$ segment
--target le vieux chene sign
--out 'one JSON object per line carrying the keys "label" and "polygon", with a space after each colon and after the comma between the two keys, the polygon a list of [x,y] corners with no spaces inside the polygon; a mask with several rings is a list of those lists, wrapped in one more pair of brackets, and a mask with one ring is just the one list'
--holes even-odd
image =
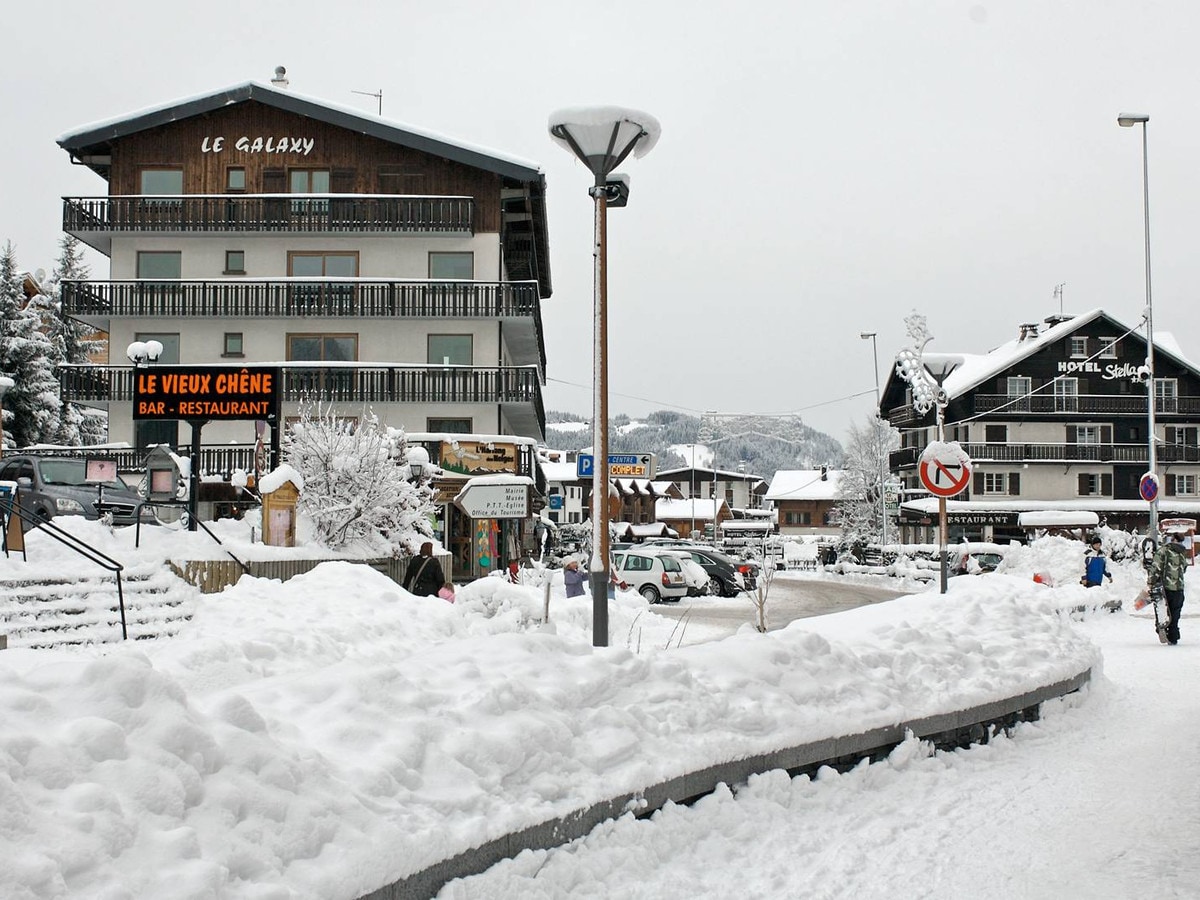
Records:
{"label": "le vieux chene sign", "polygon": [[280,369],[268,367],[163,366],[136,369],[134,373],[133,420],[171,419],[176,420],[264,420],[277,416],[280,387]]}

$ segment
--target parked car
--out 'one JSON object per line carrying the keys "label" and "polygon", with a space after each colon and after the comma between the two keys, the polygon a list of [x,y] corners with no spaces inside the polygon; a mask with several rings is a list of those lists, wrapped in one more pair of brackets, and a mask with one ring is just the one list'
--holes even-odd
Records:
{"label": "parked car", "polygon": [[647,553],[653,552],[659,555],[671,556],[679,560],[682,572],[688,588],[687,592],[689,597],[706,595],[710,593],[710,580],[708,574],[700,564],[693,559],[691,555],[686,549],[662,546],[643,546],[640,551]]}
{"label": "parked car", "polygon": [[661,601],[677,601],[689,592],[679,560],[673,556],[630,550],[614,553],[613,575],[620,584],[637,591],[650,603],[657,603]]}
{"label": "parked car", "polygon": [[672,541],[655,542],[654,544],[676,550],[684,550],[705,570],[709,577],[709,593],[715,596],[733,597],[745,590],[753,590],[756,586],[757,564],[736,562],[723,554],[709,547]]}
{"label": "parked car", "polygon": [[113,524],[134,525],[142,498],[115,475],[112,481],[88,483],[85,478],[86,461],[82,458],[68,457],[18,455],[0,458],[0,480],[16,482],[18,486],[18,504],[25,513],[47,522],[61,515],[81,515],[89,519],[99,519],[101,511],[97,509],[103,487],[103,512],[112,514]]}
{"label": "parked car", "polygon": [[964,553],[960,556],[954,566],[953,574],[957,575],[974,574],[982,574],[995,571],[998,566],[1003,560],[1003,555],[995,552],[980,551]]}

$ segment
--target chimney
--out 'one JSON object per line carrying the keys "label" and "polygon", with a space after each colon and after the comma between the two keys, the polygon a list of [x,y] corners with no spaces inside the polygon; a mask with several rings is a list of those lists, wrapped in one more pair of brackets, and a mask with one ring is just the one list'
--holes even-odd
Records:
{"label": "chimney", "polygon": [[286,69],[282,66],[277,66],[275,69],[274,77],[271,82],[272,85],[281,89],[285,89],[289,86],[289,81],[286,76]]}
{"label": "chimney", "polygon": [[1039,328],[1038,323],[1024,323],[1019,326],[1019,341],[1035,339],[1039,336]]}
{"label": "chimney", "polygon": [[820,477],[822,481],[827,481],[828,468],[824,464],[821,468],[821,475]]}

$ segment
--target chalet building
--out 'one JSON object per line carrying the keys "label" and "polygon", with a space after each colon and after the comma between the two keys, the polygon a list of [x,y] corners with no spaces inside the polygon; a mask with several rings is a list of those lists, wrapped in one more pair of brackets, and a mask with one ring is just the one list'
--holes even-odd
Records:
{"label": "chalet building", "polygon": [[575,453],[541,448],[538,452],[538,465],[544,478],[547,504],[546,517],[554,524],[580,524],[590,515],[585,500],[590,495],[592,479],[578,477]]}
{"label": "chalet building", "polygon": [[[63,312],[110,335],[109,365],[64,368],[60,375],[63,399],[108,410],[111,442],[187,444],[191,433],[178,422],[133,420],[134,367],[125,360],[127,345],[157,340],[164,348],[158,364],[280,367],[282,420],[296,416],[303,402],[319,402],[352,419],[368,406],[384,423],[415,432],[544,437],[545,356],[539,303],[551,294],[543,172],[534,164],[294,93],[281,80],[271,85],[249,82],[72,131],[57,141],[75,163],[92,169],[105,183],[100,196],[64,198],[63,230],[110,258],[110,278],[63,282]],[[203,427],[202,470],[252,469],[255,421],[213,421]]]}
{"label": "chalet building", "polygon": [[776,472],[766,493],[766,500],[775,505],[779,535],[837,535],[841,533],[836,509],[841,471],[822,467],[814,470],[781,470]]}
{"label": "chalet building", "polygon": [[627,478],[613,478],[612,483],[620,499],[621,509],[618,519],[633,525],[648,525],[658,521],[656,509],[656,505],[659,500],[682,500],[683,496],[676,485],[671,481]]}
{"label": "chalet building", "polygon": [[742,471],[731,471],[691,466],[657,472],[656,479],[675,482],[684,498],[712,499],[714,484],[717,496],[723,499],[731,509],[762,509],[767,484],[762,477]]}
{"label": "chalet building", "polygon": [[680,499],[664,498],[655,502],[655,520],[684,537],[692,537],[698,534],[712,536],[715,519],[717,540],[721,538],[722,527],[734,518],[727,503],[722,498],[716,501],[709,499]]}
{"label": "chalet building", "polygon": [[[1148,354],[1145,336],[1098,309],[1082,315],[1050,317],[1043,323],[1021,325],[1016,339],[984,354],[963,354],[963,364],[946,378],[945,437],[959,441],[973,461],[973,478],[966,491],[948,503],[951,539],[1000,540],[1023,537],[1021,514],[1054,510],[1094,512],[1111,527],[1144,530],[1148,523],[1148,504],[1139,497],[1139,480],[1148,468],[1148,386],[1139,374]],[[1195,516],[1200,508],[1200,373],[1169,335],[1155,334],[1155,440],[1160,483],[1159,516]],[[892,371],[883,388],[880,412],[901,432],[902,448],[890,455],[890,469],[901,477],[906,501],[901,504],[901,540],[936,541],[938,503],[921,490],[918,469],[921,452],[936,437],[935,412],[920,416],[912,406],[911,389]]]}

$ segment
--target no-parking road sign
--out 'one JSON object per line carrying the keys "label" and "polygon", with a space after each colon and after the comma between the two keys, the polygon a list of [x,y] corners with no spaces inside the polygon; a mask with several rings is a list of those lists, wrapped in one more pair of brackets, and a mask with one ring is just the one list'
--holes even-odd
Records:
{"label": "no-parking road sign", "polygon": [[957,495],[967,487],[971,477],[970,463],[957,453],[947,448],[937,450],[924,456],[920,461],[919,472],[921,482],[928,491],[936,496],[945,498]]}

